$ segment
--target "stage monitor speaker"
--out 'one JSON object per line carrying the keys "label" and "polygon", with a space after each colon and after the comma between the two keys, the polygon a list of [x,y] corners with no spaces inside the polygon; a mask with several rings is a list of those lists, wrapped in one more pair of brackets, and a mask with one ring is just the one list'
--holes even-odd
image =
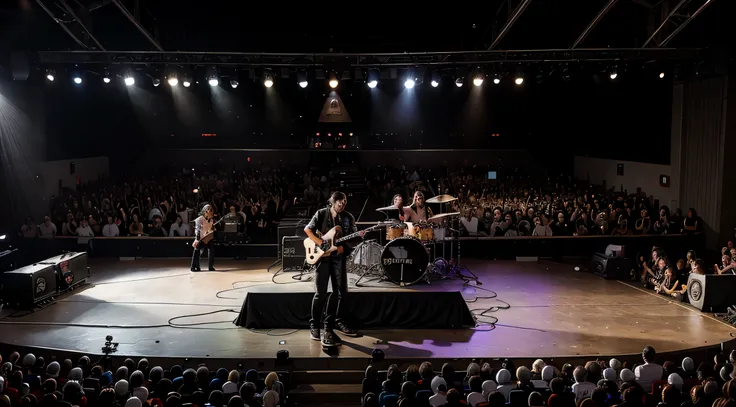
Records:
{"label": "stage monitor speaker", "polygon": [[53,264],[33,264],[16,270],[7,272],[2,274],[2,298],[4,303],[21,308],[32,308],[39,303],[52,297],[58,293],[58,282],[55,268]]}
{"label": "stage monitor speaker", "polygon": [[628,259],[621,257],[612,257],[599,253],[595,253],[592,258],[592,266],[591,268],[594,273],[606,279],[624,280],[629,278],[630,266]]}
{"label": "stage monitor speaker", "polygon": [[605,251],[605,255],[609,257],[624,257],[624,251],[625,247],[620,245],[615,245],[609,244],[611,245],[608,245]]}
{"label": "stage monitor speaker", "polygon": [[710,312],[724,312],[728,306],[736,305],[736,275],[701,275],[691,273],[688,278],[687,289],[688,299],[691,305],[703,311]]}
{"label": "stage monitor speaker", "polygon": [[87,252],[76,253],[74,252],[69,252],[45,260],[38,264],[50,264],[54,266],[59,280],[58,285],[60,292],[66,290],[71,289],[86,282],[90,275],[90,270],[88,264]]}
{"label": "stage monitor speaker", "polygon": [[284,236],[282,240],[282,248],[281,252],[282,262],[282,267],[283,271],[302,271],[306,256],[306,252],[303,243],[304,238],[297,236]]}

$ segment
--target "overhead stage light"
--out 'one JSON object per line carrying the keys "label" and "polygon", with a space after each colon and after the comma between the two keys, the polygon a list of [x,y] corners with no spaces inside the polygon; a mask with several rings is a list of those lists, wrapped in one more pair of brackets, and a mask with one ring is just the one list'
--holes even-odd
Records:
{"label": "overhead stage light", "polygon": [[152,78],[152,83],[154,87],[156,87],[160,86],[161,82],[159,78]]}
{"label": "overhead stage light", "polygon": [[516,79],[515,77],[515,84],[518,85],[522,85],[524,81],[524,78],[520,76],[519,75]]}
{"label": "overhead stage light", "polygon": [[187,79],[184,79],[182,85],[183,83],[183,86],[188,88],[189,87],[191,86],[191,82]]}
{"label": "overhead stage light", "polygon": [[55,74],[56,76],[55,70],[51,69],[47,69],[46,72],[46,79],[51,82],[53,82],[55,79]]}
{"label": "overhead stage light", "polygon": [[339,84],[339,82],[336,75],[333,72],[330,76],[329,82],[328,83],[330,87],[330,88],[335,89]]}
{"label": "overhead stage light", "polygon": [[309,83],[308,81],[307,72],[303,70],[299,70],[297,73],[297,80],[298,84],[302,89],[307,88]]}
{"label": "overhead stage light", "polygon": [[208,82],[208,84],[212,87],[217,87],[219,84],[219,76],[216,67],[211,67],[207,68],[206,78]]}
{"label": "overhead stage light", "polygon": [[660,72],[659,77],[661,79],[663,79],[665,77],[665,73],[664,72]]}
{"label": "overhead stage light", "polygon": [[405,88],[409,89],[413,89],[415,85],[416,84],[414,79],[412,78],[407,78],[404,83]]}
{"label": "overhead stage light", "polygon": [[476,76],[473,80],[473,84],[477,87],[481,86],[483,83],[484,79],[480,76]]}
{"label": "overhead stage light", "polygon": [[109,84],[111,81],[111,76],[108,70],[106,68],[103,73],[103,81],[105,84]]}
{"label": "overhead stage light", "polygon": [[124,73],[124,82],[126,86],[132,86],[135,84],[135,80],[132,73],[132,72],[127,71],[129,72]]}
{"label": "overhead stage light", "polygon": [[459,88],[463,86],[464,80],[462,77],[457,77],[455,81],[455,85]]}
{"label": "overhead stage light", "polygon": [[437,86],[438,88],[439,83],[438,81],[433,79],[430,84],[431,84],[431,86],[436,88]]}
{"label": "overhead stage light", "polygon": [[367,76],[367,80],[366,84],[367,84],[369,88],[373,89],[377,87],[380,77],[380,71],[377,69],[372,69],[368,71]]}
{"label": "overhead stage light", "polygon": [[108,77],[103,77],[103,81],[105,84],[109,84],[111,81],[112,80]]}
{"label": "overhead stage light", "polygon": [[231,79],[230,82],[231,87],[234,89],[238,87],[239,85],[239,81],[234,79]]}
{"label": "overhead stage light", "polygon": [[219,85],[219,80],[217,79],[209,79],[208,82],[211,87],[215,87]]}
{"label": "overhead stage light", "polygon": [[81,76],[78,75],[73,78],[73,82],[76,84],[80,84],[82,83],[82,79]]}
{"label": "overhead stage light", "polygon": [[494,77],[493,82],[493,83],[497,85],[497,83],[498,85],[501,81],[499,77]]}
{"label": "overhead stage light", "polygon": [[264,86],[268,88],[271,88],[274,84],[273,74],[269,71],[268,71],[264,73]]}
{"label": "overhead stage light", "polygon": [[615,80],[617,77],[617,71],[615,70],[613,70],[611,71],[609,76],[611,80]]}
{"label": "overhead stage light", "polygon": [[177,86],[179,82],[177,76],[174,74],[170,74],[167,80],[168,84],[172,87],[176,87]]}

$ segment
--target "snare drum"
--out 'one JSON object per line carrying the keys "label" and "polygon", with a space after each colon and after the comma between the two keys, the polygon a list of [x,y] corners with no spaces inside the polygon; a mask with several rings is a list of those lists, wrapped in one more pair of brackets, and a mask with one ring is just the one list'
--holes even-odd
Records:
{"label": "snare drum", "polygon": [[379,265],[383,248],[380,244],[373,240],[367,240],[357,245],[348,258],[347,267],[348,272],[362,275],[370,269]]}
{"label": "snare drum", "polygon": [[387,228],[386,231],[386,240],[389,241],[393,240],[397,238],[402,237],[407,229],[406,226],[400,225],[394,225],[392,226]]}

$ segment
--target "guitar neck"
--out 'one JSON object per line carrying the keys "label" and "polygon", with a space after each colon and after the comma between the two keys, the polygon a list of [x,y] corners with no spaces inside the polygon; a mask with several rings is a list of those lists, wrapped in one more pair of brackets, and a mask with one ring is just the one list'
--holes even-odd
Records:
{"label": "guitar neck", "polygon": [[352,239],[360,235],[361,232],[367,233],[377,228],[374,226],[362,231],[356,232],[338,239],[334,242],[336,244]]}

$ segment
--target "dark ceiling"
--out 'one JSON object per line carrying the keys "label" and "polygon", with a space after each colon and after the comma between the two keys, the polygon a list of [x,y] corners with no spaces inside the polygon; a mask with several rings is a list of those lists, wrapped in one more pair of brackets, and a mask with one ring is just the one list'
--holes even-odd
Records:
{"label": "dark ceiling", "polygon": [[[413,3],[411,7],[392,7],[390,3],[369,5],[362,3],[319,3],[319,7],[300,3],[272,2],[213,2],[182,0],[123,0],[123,4],[167,51],[322,52],[387,52],[473,50],[487,49],[507,22],[510,15],[522,0],[493,0],[474,3],[440,3],[434,8],[428,4]],[[82,49],[40,5],[44,5],[60,21],[64,21],[90,48],[96,48],[65,7],[64,1],[106,50],[155,50],[153,46],[110,0],[6,0],[0,8],[0,41],[6,50],[28,50],[32,51]],[[495,49],[568,49],[584,29],[609,0],[533,0]],[[668,13],[681,0],[618,0],[577,48],[640,47]],[[670,47],[731,47],[734,34],[731,21],[734,0],[710,0],[711,4],[669,43]],[[665,36],[702,5],[705,0],[686,0],[678,15],[662,29]]]}

